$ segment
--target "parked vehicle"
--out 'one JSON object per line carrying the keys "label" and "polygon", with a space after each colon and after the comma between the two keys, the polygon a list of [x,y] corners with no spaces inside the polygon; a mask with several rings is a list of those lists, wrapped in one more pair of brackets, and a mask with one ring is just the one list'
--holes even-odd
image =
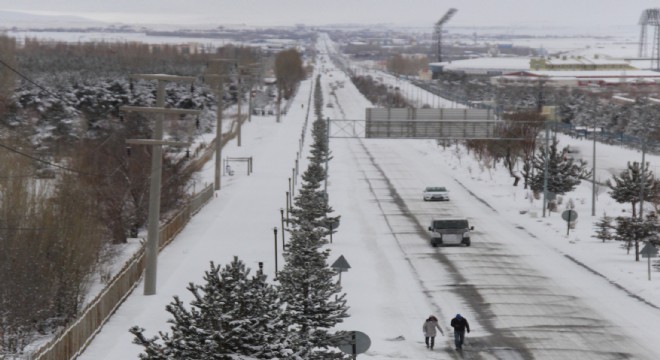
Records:
{"label": "parked vehicle", "polygon": [[444,187],[426,187],[423,193],[423,197],[424,201],[431,201],[435,200],[442,201],[449,201],[449,195],[447,189]]}
{"label": "parked vehicle", "polygon": [[437,220],[433,220],[428,229],[431,233],[431,244],[434,248],[439,245],[445,245],[450,244],[470,246],[471,244],[471,240],[470,235],[472,230],[474,230],[474,226],[470,226],[467,219],[441,219]]}

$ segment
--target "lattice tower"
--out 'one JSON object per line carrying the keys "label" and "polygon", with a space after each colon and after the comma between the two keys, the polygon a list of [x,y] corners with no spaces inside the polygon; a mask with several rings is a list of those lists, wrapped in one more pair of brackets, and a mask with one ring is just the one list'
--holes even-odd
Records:
{"label": "lattice tower", "polygon": [[653,26],[653,40],[651,46],[651,68],[653,69],[660,70],[660,8],[654,8],[652,9],[647,9],[643,11],[638,24],[641,26],[638,57],[643,58],[648,57],[647,30],[647,26]]}

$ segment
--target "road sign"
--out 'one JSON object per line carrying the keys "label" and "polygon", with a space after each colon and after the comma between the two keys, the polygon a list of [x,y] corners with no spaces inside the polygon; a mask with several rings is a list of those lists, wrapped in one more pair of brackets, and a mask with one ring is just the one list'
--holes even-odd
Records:
{"label": "road sign", "polygon": [[326,219],[325,223],[325,227],[329,229],[330,230],[335,230],[339,227],[340,223],[340,222],[339,218],[329,218],[331,219]]}
{"label": "road sign", "polygon": [[576,221],[578,217],[578,213],[576,211],[572,210],[565,210],[562,214],[562,219],[566,221],[567,223],[567,235],[569,235],[570,226],[571,222],[572,222]]}
{"label": "road sign", "polygon": [[647,242],[644,247],[640,250],[640,254],[641,254],[643,258],[647,258],[648,275],[648,279],[650,282],[651,278],[651,261],[650,259],[657,256],[658,250],[649,242]]}
{"label": "road sign", "polygon": [[357,354],[366,352],[369,348],[371,344],[370,338],[365,333],[358,331],[350,331],[343,337],[339,346],[338,346],[341,351],[347,354],[355,356]]}
{"label": "road sign", "polygon": [[641,254],[643,258],[647,258],[656,257],[658,253],[658,251],[655,247],[655,246],[649,243],[645,243],[647,244],[640,250],[640,254]]}
{"label": "road sign", "polygon": [[562,219],[568,222],[571,222],[577,220],[578,216],[578,214],[576,211],[572,210],[565,210],[562,214]]}
{"label": "road sign", "polygon": [[548,201],[552,201],[556,199],[557,198],[557,194],[553,192],[548,191],[547,193],[546,191],[546,198]]}
{"label": "road sign", "polygon": [[344,255],[340,255],[340,256],[330,267],[334,269],[339,273],[339,277],[338,284],[341,284],[341,273],[346,271],[351,268],[347,261],[343,256]]}
{"label": "road sign", "polygon": [[347,261],[343,256],[344,255],[340,255],[340,256],[331,266],[331,267],[339,272],[342,272],[346,271],[351,268]]}

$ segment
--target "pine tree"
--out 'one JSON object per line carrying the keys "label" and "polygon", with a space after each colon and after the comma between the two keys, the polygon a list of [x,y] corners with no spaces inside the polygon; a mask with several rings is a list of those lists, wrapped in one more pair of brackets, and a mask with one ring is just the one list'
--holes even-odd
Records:
{"label": "pine tree", "polygon": [[286,358],[291,352],[284,323],[281,320],[281,309],[277,289],[266,283],[263,275],[249,277],[249,271],[239,259],[235,259],[223,269],[211,263],[209,270],[205,272],[203,285],[190,284],[187,288],[193,295],[194,299],[190,303],[190,311],[176,295],[173,302],[167,305],[166,309],[173,317],[167,322],[171,324],[171,335],[160,331],[158,336],[149,339],[144,336],[144,329],[137,327],[130,328],[130,332],[135,336],[134,343],[144,346],[145,352],[139,356],[141,360],[180,359],[234,359],[236,355],[243,355],[261,359]]}
{"label": "pine tree", "polygon": [[[579,159],[577,163],[573,159],[564,155],[569,148],[565,147],[562,152],[558,152],[558,139],[553,139],[549,147],[547,184],[547,190],[556,194],[564,194],[573,190],[582,180],[587,178],[591,175],[591,171],[587,170],[585,161]],[[530,187],[533,191],[540,192],[544,191],[544,180],[546,152],[544,146],[541,146],[537,155],[533,162],[534,173],[530,180]]]}
{"label": "pine tree", "polygon": [[644,172],[644,200],[647,201],[655,197],[655,183],[652,172],[648,171],[648,162],[645,165],[643,170],[638,162],[628,163],[627,169],[621,172],[618,176],[614,175],[612,181],[608,180],[606,185],[612,190],[609,193],[613,199],[619,203],[630,203],[632,208],[632,217],[636,217],[636,204],[640,202],[641,188],[642,169]]}
{"label": "pine tree", "polygon": [[602,242],[613,239],[613,236],[610,231],[614,228],[612,224],[612,218],[605,215],[595,224],[596,228],[596,233],[592,237],[603,240]]}
{"label": "pine tree", "polygon": [[327,125],[326,121],[320,118],[313,122],[312,127],[312,134],[313,142],[310,151],[311,155],[309,158],[312,162],[316,162],[320,164],[325,162],[331,160],[331,154],[329,149],[327,129]]}
{"label": "pine tree", "polygon": [[314,93],[314,101],[315,113],[317,116],[317,118],[322,118],[323,101],[323,97],[321,85],[321,74],[317,75]]}
{"label": "pine tree", "polygon": [[660,228],[657,222],[658,220],[656,214],[650,214],[643,220],[636,217],[616,217],[617,224],[614,239],[626,242],[626,246],[629,251],[633,243],[635,246],[635,260],[639,262],[639,244],[643,241],[647,241],[656,242],[658,238],[658,234]]}
{"label": "pine tree", "polygon": [[321,249],[323,230],[313,229],[307,224],[291,231],[291,239],[288,244],[285,255],[286,263],[278,275],[281,297],[286,306],[284,317],[286,322],[297,335],[294,347],[298,356],[307,359],[314,358],[314,354],[328,349],[333,343],[332,336],[328,331],[346,316],[345,294],[339,295],[341,288],[334,280],[334,271],[328,266],[327,261],[330,251]]}
{"label": "pine tree", "polygon": [[639,137],[643,142],[654,135],[657,135],[658,130],[657,119],[659,114],[658,107],[651,104],[647,97],[638,97],[634,105],[628,107],[627,112],[628,122],[626,126],[626,133]]}

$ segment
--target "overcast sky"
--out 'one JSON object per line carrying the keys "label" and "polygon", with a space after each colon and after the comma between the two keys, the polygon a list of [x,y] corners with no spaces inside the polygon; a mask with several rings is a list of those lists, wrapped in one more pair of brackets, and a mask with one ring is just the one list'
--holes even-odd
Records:
{"label": "overcast sky", "polygon": [[435,22],[452,6],[459,10],[448,26],[570,26],[575,27],[636,25],[644,8],[660,7],[660,1],[656,0],[230,0],[61,0],[0,0],[0,10],[11,10],[26,11],[41,14],[74,14],[105,21],[131,23],[143,23],[190,24],[198,23],[264,25],[291,25],[296,24],[319,25],[343,23],[417,25],[425,27]]}

